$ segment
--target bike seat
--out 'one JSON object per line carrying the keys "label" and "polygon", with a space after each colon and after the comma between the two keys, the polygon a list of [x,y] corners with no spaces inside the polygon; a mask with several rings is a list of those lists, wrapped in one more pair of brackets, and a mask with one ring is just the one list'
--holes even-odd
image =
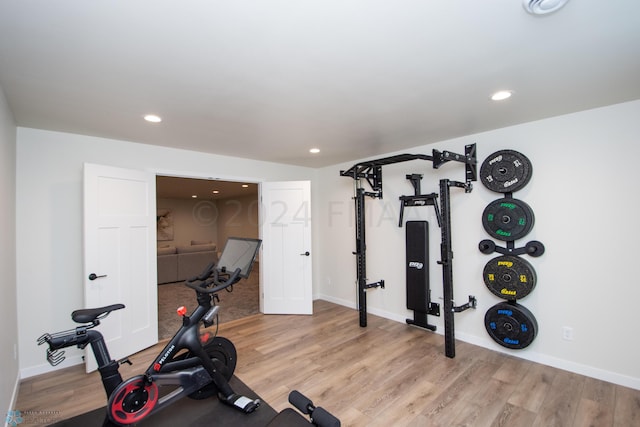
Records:
{"label": "bike seat", "polygon": [[72,320],[77,323],[87,323],[92,322],[103,315],[107,316],[110,312],[124,308],[126,306],[123,304],[115,304],[111,305],[97,308],[83,309],[73,311],[71,315]]}

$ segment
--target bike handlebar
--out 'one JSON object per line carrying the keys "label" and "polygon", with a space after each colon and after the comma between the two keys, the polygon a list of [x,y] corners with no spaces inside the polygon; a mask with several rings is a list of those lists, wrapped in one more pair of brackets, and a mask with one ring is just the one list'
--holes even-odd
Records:
{"label": "bike handlebar", "polygon": [[[224,289],[225,289],[239,281],[241,270],[242,269],[238,268],[226,278],[220,278],[220,272],[215,267],[215,263],[210,263],[203,271],[201,274],[185,281],[186,285],[200,293],[211,294],[216,293]],[[216,285],[212,288],[208,288],[212,285]],[[223,271],[223,274],[229,274]]]}

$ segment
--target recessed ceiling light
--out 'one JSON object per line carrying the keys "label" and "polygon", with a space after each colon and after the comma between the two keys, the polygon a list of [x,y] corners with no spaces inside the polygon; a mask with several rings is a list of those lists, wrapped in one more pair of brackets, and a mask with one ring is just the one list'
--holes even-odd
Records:
{"label": "recessed ceiling light", "polygon": [[215,194],[219,194],[219,191],[217,190],[213,190],[212,193]]}
{"label": "recessed ceiling light", "polygon": [[491,100],[495,101],[499,101],[507,99],[511,97],[513,93],[512,91],[506,90],[501,90],[491,95]]}
{"label": "recessed ceiling light", "polygon": [[190,196],[193,198],[197,198],[199,196],[195,195]]}
{"label": "recessed ceiling light", "polygon": [[149,122],[154,123],[160,123],[162,120],[162,118],[156,115],[150,114],[144,116],[144,119]]}
{"label": "recessed ceiling light", "polygon": [[309,151],[310,153],[315,154],[319,153],[320,151],[320,149],[318,148],[311,148]]}
{"label": "recessed ceiling light", "polygon": [[551,13],[556,11],[563,7],[569,0],[523,0],[523,6],[528,13],[535,15],[542,15]]}
{"label": "recessed ceiling light", "polygon": [[247,188],[250,186],[247,184],[242,184],[242,188]]}

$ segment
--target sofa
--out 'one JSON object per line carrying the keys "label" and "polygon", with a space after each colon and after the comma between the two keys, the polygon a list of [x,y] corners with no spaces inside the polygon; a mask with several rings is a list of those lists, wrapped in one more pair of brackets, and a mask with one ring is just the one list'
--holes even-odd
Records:
{"label": "sofa", "polygon": [[209,242],[191,241],[191,245],[177,246],[166,245],[157,249],[157,275],[158,285],[162,284],[183,281],[199,274],[211,262],[218,263],[218,257],[217,248],[216,244]]}

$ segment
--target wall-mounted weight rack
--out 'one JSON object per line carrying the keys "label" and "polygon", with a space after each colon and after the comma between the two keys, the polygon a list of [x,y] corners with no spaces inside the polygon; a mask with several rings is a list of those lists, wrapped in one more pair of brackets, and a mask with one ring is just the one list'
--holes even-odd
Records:
{"label": "wall-mounted weight rack", "polygon": [[514,150],[500,150],[487,157],[481,166],[480,178],[485,187],[492,191],[504,194],[503,198],[492,201],[485,209],[482,215],[482,223],[485,230],[493,239],[506,242],[504,247],[498,246],[491,240],[482,240],[479,244],[479,250],[485,254],[498,253],[502,255],[492,259],[484,266],[483,279],[486,286],[493,295],[506,300],[493,306],[486,312],[484,321],[487,332],[498,344],[511,349],[523,349],[532,343],[538,333],[538,325],[534,315],[517,301],[527,296],[534,290],[537,283],[536,273],[532,265],[520,256],[525,254],[534,257],[541,256],[545,250],[543,243],[534,240],[519,248],[515,248],[515,241],[524,238],[533,228],[535,221],[534,213],[531,207],[523,201],[513,197],[513,192],[521,189],[530,182],[532,174],[532,164],[526,156]]}

